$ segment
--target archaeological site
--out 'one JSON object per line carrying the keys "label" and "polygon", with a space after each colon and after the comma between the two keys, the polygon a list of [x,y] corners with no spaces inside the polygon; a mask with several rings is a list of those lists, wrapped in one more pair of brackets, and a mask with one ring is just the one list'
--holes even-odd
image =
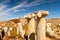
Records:
{"label": "archaeological site", "polygon": [[[0,35],[2,32],[2,36],[1,34],[0,39],[2,38],[4,40],[60,40],[60,24],[56,22],[58,21],[57,20],[60,22],[59,19],[60,21],[60,19],[56,18],[58,19],[45,19],[47,18],[45,17],[49,15],[49,12],[44,10],[40,10],[42,11],[38,11],[33,13],[29,13],[24,16],[24,17],[16,19],[14,19],[7,21],[1,21],[0,24]],[[55,21],[56,23],[54,23]],[[53,21],[53,22],[52,23],[52,21]],[[52,26],[53,26],[53,27],[52,28]],[[56,26],[56,27],[55,28],[55,26]]]}

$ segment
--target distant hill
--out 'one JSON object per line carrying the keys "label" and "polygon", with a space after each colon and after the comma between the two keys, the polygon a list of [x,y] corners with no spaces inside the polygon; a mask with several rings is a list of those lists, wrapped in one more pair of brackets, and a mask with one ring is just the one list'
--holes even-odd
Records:
{"label": "distant hill", "polygon": [[19,22],[19,19],[14,19],[10,20],[7,22],[12,21],[15,23],[15,24]]}

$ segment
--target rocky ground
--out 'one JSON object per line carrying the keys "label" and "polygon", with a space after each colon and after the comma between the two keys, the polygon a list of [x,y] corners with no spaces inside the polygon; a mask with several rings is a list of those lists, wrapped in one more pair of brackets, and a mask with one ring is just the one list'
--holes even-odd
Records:
{"label": "rocky ground", "polygon": [[18,39],[14,38],[13,38],[9,38],[11,39],[2,39],[5,40],[24,40],[19,38]]}
{"label": "rocky ground", "polygon": [[[25,39],[19,38],[5,38],[2,40],[23,40]],[[46,40],[58,40],[56,39],[52,39],[48,37],[46,37]],[[1,39],[0,38],[0,40],[1,40]]]}
{"label": "rocky ground", "polygon": [[[25,40],[21,38],[5,38],[7,39],[2,39],[5,40]],[[56,40],[58,39],[53,39],[46,37],[46,40]],[[0,40],[1,40],[1,39],[0,38]]]}
{"label": "rocky ground", "polygon": [[[10,37],[4,37],[2,40],[26,40],[22,38],[10,38]],[[1,39],[0,39],[1,40]]]}

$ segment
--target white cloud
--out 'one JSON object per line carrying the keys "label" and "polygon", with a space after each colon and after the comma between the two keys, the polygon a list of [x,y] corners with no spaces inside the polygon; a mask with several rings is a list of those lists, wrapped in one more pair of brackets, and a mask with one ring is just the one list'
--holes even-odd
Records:
{"label": "white cloud", "polygon": [[57,0],[52,0],[54,1],[50,0],[36,0],[32,2],[31,2],[27,4],[26,5],[27,1],[24,1],[20,4],[16,6],[12,7],[13,8],[6,10],[9,11],[14,10],[19,8],[28,7],[34,6],[45,3],[49,2],[53,2]]}
{"label": "white cloud", "polygon": [[0,17],[1,19],[0,20],[4,19],[2,20],[7,19],[11,18],[10,19],[13,17],[11,16],[15,16],[9,12],[13,10],[14,10],[16,11],[14,12],[20,11],[24,11],[24,9],[20,10],[15,10],[17,9],[22,7],[25,3],[26,2],[23,3],[22,1],[22,3],[9,9],[8,7],[8,10],[6,10],[8,6],[9,5],[5,5],[2,3],[0,3]]}
{"label": "white cloud", "polygon": [[11,14],[7,12],[4,12],[4,11],[7,7],[7,5],[1,4],[0,5],[0,17],[7,16],[11,16]]}
{"label": "white cloud", "polygon": [[23,1],[22,3],[9,9],[3,12],[7,12],[18,9],[18,8],[22,8],[24,5],[25,3],[26,5],[26,1]]}
{"label": "white cloud", "polygon": [[[18,5],[11,8],[3,12],[8,12],[14,10],[15,12],[19,10],[16,10],[19,8],[27,7],[34,6],[41,3],[37,3],[43,0],[37,0],[32,2],[28,4],[25,4],[28,2],[26,0],[24,1]],[[20,10],[21,11],[25,11],[25,8],[24,10]]]}
{"label": "white cloud", "polygon": [[[45,0],[36,0],[27,4],[27,1],[24,1],[18,5],[11,8],[3,12],[8,12],[13,10],[18,11],[17,9],[19,8],[28,7],[35,6],[41,4],[48,2],[52,2],[52,0],[47,0],[49,1]],[[23,9],[23,11],[24,11],[24,10]]]}
{"label": "white cloud", "polygon": [[23,4],[19,4],[21,5],[18,5],[12,8],[7,10],[6,12],[14,10],[23,6]]}
{"label": "white cloud", "polygon": [[[7,12],[18,9],[18,8],[29,7],[41,4],[48,2],[52,2],[52,0],[40,0],[36,0],[27,4],[27,1],[26,0],[24,1],[18,5],[13,7],[9,9],[4,11],[5,12]],[[3,7],[2,5],[2,8],[0,10],[5,8],[7,6]],[[56,0],[53,0],[54,1]]]}
{"label": "white cloud", "polygon": [[0,15],[0,20],[6,20],[11,19],[13,15],[9,13],[5,12],[1,12]]}
{"label": "white cloud", "polygon": [[16,10],[18,9],[12,11],[17,12],[25,11],[25,9]]}
{"label": "white cloud", "polygon": [[21,11],[25,11],[25,9],[17,10],[18,8],[29,7],[37,5],[42,4],[46,2],[51,2],[52,0],[51,1],[49,0],[48,1],[44,0],[36,0],[32,2],[31,1],[28,5],[27,3],[26,5],[27,1],[24,1],[20,4],[11,8],[7,10],[3,11],[7,6],[2,4],[0,4],[0,13],[1,15],[0,16],[5,14],[6,16],[6,12],[12,11],[13,9],[14,12]]}
{"label": "white cloud", "polygon": [[16,12],[19,11],[25,11],[25,9],[17,10],[17,9],[22,7],[26,2],[25,1],[20,4],[11,8],[8,8],[8,11],[7,9],[8,5],[4,5],[3,3],[0,3],[0,20],[4,20],[5,18],[5,20],[12,19],[12,16],[15,16],[9,12],[13,11],[12,10]]}
{"label": "white cloud", "polygon": [[0,4],[0,12],[4,10],[7,6],[6,5]]}
{"label": "white cloud", "polygon": [[58,0],[36,0],[24,6],[26,7],[37,6],[35,5],[43,4],[49,2],[54,2]]}
{"label": "white cloud", "polygon": [[[57,0],[47,0],[49,1],[45,0],[36,0],[32,2],[28,3],[27,2],[26,0],[21,3],[20,4],[8,9],[9,10],[4,10],[9,6],[7,5],[0,4],[0,18],[3,17],[7,18],[12,16],[14,15],[10,14],[10,11],[14,10],[12,11],[16,12],[20,11],[18,12],[25,11],[25,9],[23,9],[18,10],[18,8],[29,7],[34,6],[45,3],[49,2],[53,2]],[[8,0],[8,2],[9,2],[9,1]]]}
{"label": "white cloud", "polygon": [[19,10],[12,10],[15,12],[19,12]]}
{"label": "white cloud", "polygon": [[5,14],[5,12],[1,12],[0,14],[0,18],[2,16],[11,16],[11,14],[6,12]]}
{"label": "white cloud", "polygon": [[32,5],[30,4],[36,4],[36,3],[44,1],[45,0],[36,0],[34,1],[28,4]]}
{"label": "white cloud", "polygon": [[[19,10],[16,10],[17,8],[21,8],[25,4],[25,2],[24,3],[22,3],[7,10],[6,9],[8,7],[8,5],[5,5],[2,3],[0,4],[0,17],[5,16],[7,17],[13,15],[9,13],[11,11],[14,10],[15,12],[19,11]],[[21,11],[21,10],[20,10]],[[23,11],[24,11],[24,10]]]}

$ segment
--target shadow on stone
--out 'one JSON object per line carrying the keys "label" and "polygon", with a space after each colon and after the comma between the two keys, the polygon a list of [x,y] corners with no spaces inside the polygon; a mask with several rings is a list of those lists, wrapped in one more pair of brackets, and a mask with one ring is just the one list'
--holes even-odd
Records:
{"label": "shadow on stone", "polygon": [[31,33],[29,37],[30,40],[35,40],[35,34],[33,33]]}
{"label": "shadow on stone", "polygon": [[27,40],[28,40],[28,36],[24,35],[24,38]]}

